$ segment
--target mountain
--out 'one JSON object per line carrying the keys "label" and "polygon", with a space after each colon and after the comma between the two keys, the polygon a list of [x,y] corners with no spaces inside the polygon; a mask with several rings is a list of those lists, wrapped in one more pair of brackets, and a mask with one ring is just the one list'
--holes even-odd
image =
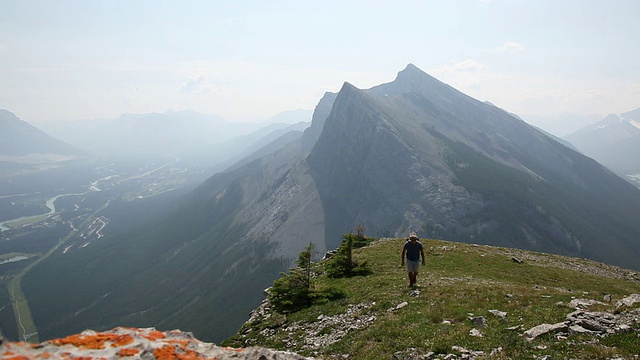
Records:
{"label": "mountain", "polygon": [[633,234],[640,229],[631,219],[630,214],[639,214],[640,208],[637,203],[639,192],[595,162],[554,141],[522,121],[495,107],[481,103],[438,81],[411,65],[400,73],[394,82],[363,91],[345,83],[319,139],[307,160],[322,200],[325,216],[328,247],[335,247],[339,234],[352,230],[354,224],[363,223],[370,233],[381,236],[396,236],[415,229],[434,237],[466,242],[495,244],[589,257],[636,268],[640,265],[632,258],[621,261],[627,251],[638,251],[639,245]]}
{"label": "mountain", "polygon": [[118,326],[154,326],[160,329],[178,328],[191,331],[201,339],[218,341],[232,334],[241,324],[241,319],[262,301],[263,292],[310,242],[319,255],[338,246],[341,235],[361,226],[373,237],[398,237],[415,230],[423,237],[446,239],[459,242],[498,245],[589,258],[639,270],[640,191],[593,160],[562,145],[500,108],[475,100],[410,65],[391,82],[363,91],[346,82],[338,94],[326,94],[316,107],[311,125],[297,141],[272,141],[270,151],[209,178],[165,218],[129,233],[105,238],[90,246],[54,253],[30,270],[21,281],[42,339],[93,328],[106,329]]}
{"label": "mountain", "polygon": [[568,135],[586,126],[602,119],[602,115],[591,114],[565,113],[560,115],[550,116],[522,115],[525,121],[540,128],[542,128],[556,136],[563,137]]}
{"label": "mountain", "polygon": [[313,114],[313,110],[303,109],[298,109],[294,110],[284,111],[277,114],[268,120],[266,123],[272,124],[273,123],[277,123],[294,124],[302,122],[310,122],[312,118]]}
{"label": "mountain", "polygon": [[[229,122],[214,114],[208,115],[189,110],[179,111],[168,110],[163,113],[125,114],[116,119],[46,122],[42,124],[51,133],[78,147],[95,154],[126,156],[167,155],[180,157],[196,163],[200,166],[213,168],[212,173],[222,170],[247,155],[253,152],[288,131],[301,131],[309,126],[307,110],[284,111],[264,123],[241,123]],[[294,123],[288,123],[296,119],[300,120]]]}
{"label": "mountain", "polygon": [[0,161],[33,163],[37,163],[53,161],[66,160],[86,156],[82,151],[49,135],[35,127],[21,120],[13,113],[0,108]]}
{"label": "mountain", "polygon": [[582,152],[596,160],[621,176],[631,181],[640,187],[640,159],[636,155],[640,150],[640,108],[619,115],[611,114],[598,122],[580,129],[564,138],[575,146]]}
{"label": "mountain", "polygon": [[200,150],[208,144],[227,139],[256,129],[258,126],[246,124],[240,125],[229,123],[217,115],[206,115],[187,110],[183,111],[174,111],[168,110],[162,113],[125,114],[115,119],[105,119],[70,121],[45,122],[40,125],[50,133],[82,149],[97,154],[159,154],[182,155]]}
{"label": "mountain", "polygon": [[278,139],[286,143],[296,140],[301,137],[304,130],[309,127],[310,122],[300,122],[295,124],[277,123],[272,123],[250,133],[236,136],[227,140],[215,143],[208,146],[202,152],[191,154],[190,158],[202,165],[211,167],[217,171],[221,171],[234,164],[240,161],[246,161],[255,157],[260,157],[261,149]]}

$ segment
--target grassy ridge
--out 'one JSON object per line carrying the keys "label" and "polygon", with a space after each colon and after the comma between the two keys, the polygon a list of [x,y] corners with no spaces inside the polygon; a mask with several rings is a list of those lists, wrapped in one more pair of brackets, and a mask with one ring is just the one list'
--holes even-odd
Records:
{"label": "grassy ridge", "polygon": [[[302,354],[327,357],[339,354],[349,354],[351,359],[390,359],[396,352],[414,348],[424,354],[430,351],[443,354],[453,352],[451,347],[455,345],[489,354],[495,348],[502,347],[503,351],[493,358],[529,358],[533,355],[551,355],[558,358],[569,355],[580,358],[606,358],[614,355],[629,357],[640,352],[638,333],[612,335],[596,343],[588,344],[580,339],[586,335],[572,335],[571,341],[559,341],[551,336],[543,336],[530,343],[519,336],[523,331],[540,324],[561,322],[573,310],[566,305],[574,298],[602,300],[605,294],[611,295],[612,301],[593,310],[614,312],[616,300],[634,293],[640,293],[640,283],[630,271],[586,260],[502,248],[429,240],[424,241],[427,251],[427,264],[418,277],[420,295],[411,297],[405,270],[400,265],[400,252],[403,239],[380,240],[372,246],[354,251],[357,261],[367,261],[372,265],[373,275],[343,279],[330,279],[321,274],[316,280],[317,287],[334,286],[348,293],[346,298],[313,307],[288,315],[273,313],[267,318],[244,326],[236,336],[226,341],[225,345],[244,346],[249,338],[256,345],[296,351]],[[300,332],[292,334],[284,328],[295,323],[314,324],[320,315],[329,316],[346,312],[351,304],[374,303],[362,317],[376,316],[376,320],[366,328],[350,332],[338,342],[316,349],[303,349],[304,334]],[[474,328],[470,316],[484,316],[489,326],[479,329],[484,337],[469,336],[469,331]],[[507,319],[502,319],[487,312],[493,309],[507,312]],[[398,311],[387,311],[405,301],[409,304]],[[521,330],[515,331],[506,328],[519,325]],[[513,256],[524,261],[519,263],[512,260]]]}

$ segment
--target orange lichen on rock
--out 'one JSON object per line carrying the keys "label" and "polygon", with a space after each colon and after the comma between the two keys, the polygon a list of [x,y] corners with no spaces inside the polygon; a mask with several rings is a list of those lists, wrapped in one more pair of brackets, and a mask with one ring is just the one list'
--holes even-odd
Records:
{"label": "orange lichen on rock", "polygon": [[208,358],[202,356],[193,350],[187,349],[183,347],[177,348],[173,345],[167,345],[157,349],[155,349],[153,353],[157,360],[204,360]]}
{"label": "orange lichen on rock", "polygon": [[133,359],[182,360],[213,360],[217,359],[240,360],[248,360],[262,358],[285,360],[309,360],[295,354],[254,347],[239,349],[215,346],[211,343],[204,343],[194,338],[193,334],[176,330],[165,332],[158,331],[154,328],[128,328],[118,327],[106,332],[97,332],[88,330],[80,334],[36,344],[19,343],[8,341],[0,342],[0,359],[17,360],[42,359],[49,360],[118,360]]}
{"label": "orange lichen on rock", "polygon": [[88,349],[104,349],[107,342],[111,342],[111,346],[115,347],[127,345],[133,342],[132,336],[127,334],[123,335],[103,333],[98,333],[96,334],[78,334],[69,336],[64,338],[51,340],[50,343],[59,346],[70,344],[79,348]]}
{"label": "orange lichen on rock", "polygon": [[177,359],[177,355],[175,351],[175,346],[163,346],[163,347],[155,349],[153,353],[157,360],[172,360]]}
{"label": "orange lichen on rock", "polygon": [[28,360],[30,359],[26,356],[18,355],[17,356],[9,357],[3,357],[4,360]]}
{"label": "orange lichen on rock", "polygon": [[237,348],[227,347],[223,347],[223,349],[230,351],[237,352],[239,353],[244,351],[247,349],[243,348]]}
{"label": "orange lichen on rock", "polygon": [[124,357],[134,356],[140,352],[140,350],[133,348],[124,348],[119,350],[119,356]]}
{"label": "orange lichen on rock", "polygon": [[166,337],[164,333],[160,331],[151,331],[150,333],[146,334],[144,334],[140,335],[152,341],[155,341],[159,339],[163,339]]}
{"label": "orange lichen on rock", "polygon": [[169,344],[177,345],[183,348],[186,348],[190,342],[188,341],[190,340],[165,340],[162,342]]}

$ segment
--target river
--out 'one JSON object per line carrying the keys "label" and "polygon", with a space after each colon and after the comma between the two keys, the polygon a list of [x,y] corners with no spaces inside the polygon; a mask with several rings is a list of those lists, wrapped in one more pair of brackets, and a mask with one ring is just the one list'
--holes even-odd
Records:
{"label": "river", "polygon": [[84,193],[62,194],[47,199],[45,204],[49,211],[48,213],[41,214],[37,215],[27,216],[16,218],[0,222],[0,232],[11,229],[11,228],[6,225],[16,222],[29,222],[29,220],[34,220],[56,213],[55,202],[58,198],[68,196],[76,196],[85,195],[87,192]]}

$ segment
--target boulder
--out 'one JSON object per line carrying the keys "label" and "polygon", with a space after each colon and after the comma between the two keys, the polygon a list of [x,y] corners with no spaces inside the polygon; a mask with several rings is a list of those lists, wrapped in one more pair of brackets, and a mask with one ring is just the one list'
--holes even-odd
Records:
{"label": "boulder", "polygon": [[487,326],[487,322],[485,318],[481,316],[480,316],[472,319],[471,320],[474,326],[479,327],[485,327]]}
{"label": "boulder", "polygon": [[298,360],[312,359],[291,352],[279,351],[259,347],[239,348],[218,347],[214,344],[202,342],[193,337],[191,333],[176,330],[164,332],[158,331],[154,328],[127,328],[119,327],[110,331],[102,332],[96,332],[90,330],[63,338],[51,340],[35,345],[22,342],[5,342],[0,345],[0,354],[18,359],[32,359],[39,358],[52,360],[97,358],[110,360],[121,359],[176,359],[180,358],[197,359],[209,359],[214,358],[219,360],[232,359],[236,360],[247,359]]}
{"label": "boulder", "polygon": [[640,302],[640,294],[631,294],[631,295],[620,300],[616,303],[616,307],[620,307],[625,306],[629,307],[635,304],[636,303]]}
{"label": "boulder", "polygon": [[542,324],[534,327],[524,332],[523,336],[527,341],[531,341],[540,336],[546,334],[550,332],[565,331],[569,328],[566,322],[560,322],[562,323],[550,324]]}
{"label": "boulder", "polygon": [[580,299],[572,299],[569,304],[568,306],[575,309],[582,309],[587,308],[594,305],[607,305],[604,303],[596,300]]}

